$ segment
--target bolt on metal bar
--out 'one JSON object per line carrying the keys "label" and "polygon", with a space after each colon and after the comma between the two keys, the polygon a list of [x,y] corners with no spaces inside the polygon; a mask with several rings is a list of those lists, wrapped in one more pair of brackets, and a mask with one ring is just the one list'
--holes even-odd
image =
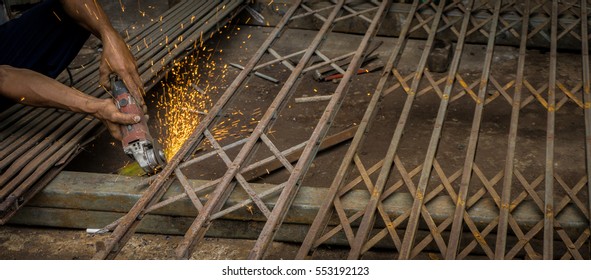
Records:
{"label": "bolt on metal bar", "polygon": [[319,147],[320,141],[324,138],[344,99],[352,78],[356,73],[362,62],[370,41],[376,34],[381,23],[385,16],[385,12],[390,5],[390,1],[384,0],[380,5],[379,9],[376,13],[356,53],[352,59],[346,73],[343,77],[318,123],[293,172],[287,182],[285,187],[280,195],[274,208],[261,233],[249,255],[249,259],[262,259],[278,228],[282,222],[301,184],[303,176],[309,167]]}
{"label": "bolt on metal bar", "polygon": [[329,219],[332,215],[333,209],[333,203],[343,185],[352,166],[351,163],[355,154],[357,154],[365,139],[370,126],[374,119],[377,112],[376,108],[379,103],[386,84],[390,77],[390,69],[397,65],[404,50],[408,39],[408,31],[412,23],[412,19],[420,0],[415,0],[413,3],[395,46],[393,51],[387,62],[376,89],[353,140],[349,148],[346,153],[330,187],[329,191],[312,224],[296,256],[296,259],[303,259],[307,257],[317,241],[322,230],[326,228]]}
{"label": "bolt on metal bar", "polygon": [[298,81],[303,70],[310,60],[315,51],[326,37],[326,33],[332,28],[334,20],[341,11],[344,0],[342,0],[335,7],[310,45],[298,64],[285,83],[261,119],[249,138],[233,161],[232,166],[228,168],[221,181],[209,198],[205,206],[204,211],[199,214],[188,230],[183,241],[177,248],[177,257],[182,258],[188,258],[199,242],[205,233],[203,229],[204,225],[209,221],[212,214],[220,210],[223,204],[233,189],[231,184],[233,180],[239,172],[241,167],[247,159],[251,157],[259,140],[261,135],[267,130],[269,125],[276,119],[276,111],[282,107],[289,96],[291,96],[294,86]]}
{"label": "bolt on metal bar", "polygon": [[545,204],[544,211],[544,241],[543,258],[547,260],[553,259],[554,231],[554,181],[554,154],[555,132],[555,101],[556,81],[557,59],[557,38],[558,4],[558,0],[553,0],[552,4],[551,41],[550,66],[548,96],[548,114],[547,125],[546,148],[545,188],[544,200]]}
{"label": "bolt on metal bar", "polygon": [[[479,92],[474,115],[464,166],[463,168],[459,194],[456,203],[456,207],[450,237],[446,254],[446,259],[455,259],[457,252],[462,231],[463,219],[465,212],[466,200],[471,179],[477,146],[484,107],[484,100],[490,77],[490,71],[494,48],[494,36],[490,36],[485,61],[485,67],[481,75]],[[523,24],[524,30],[522,34],[527,34],[528,21],[529,17],[525,15]],[[493,22],[499,21],[499,13],[495,13],[493,17]],[[514,108],[519,109],[519,103],[520,97],[516,95],[517,100]],[[522,43],[525,44],[526,40],[526,36],[522,36]],[[525,3],[529,6],[529,0]],[[496,31],[493,30],[492,35],[494,35]]]}
{"label": "bolt on metal bar", "polygon": [[200,123],[189,138],[167,165],[158,175],[156,179],[149,187],[144,194],[118,225],[104,249],[96,253],[94,257],[96,259],[114,258],[124,243],[133,233],[139,221],[138,219],[143,211],[153,201],[160,200],[162,193],[161,189],[165,189],[170,182],[169,178],[173,172],[183,159],[186,159],[202,140],[204,131],[215,121],[217,114],[223,110],[234,94],[248,77],[250,77],[250,72],[262,57],[267,49],[275,40],[286,25],[293,14],[301,2],[301,0],[294,2],[293,7],[288,10],[283,18],[247,64],[242,72],[237,77],[218,100],[209,113]]}
{"label": "bolt on metal bar", "polygon": [[510,205],[513,177],[515,170],[515,153],[517,138],[519,118],[521,108],[522,96],[521,98],[524,82],[524,75],[528,35],[530,14],[531,13],[530,4],[530,0],[526,0],[525,5],[525,10],[523,14],[521,38],[515,88],[513,99],[511,116],[507,151],[504,170],[502,191],[501,196],[501,205],[498,224],[495,254],[495,259],[503,259],[505,255],[506,239],[508,228],[508,221],[510,213]]}

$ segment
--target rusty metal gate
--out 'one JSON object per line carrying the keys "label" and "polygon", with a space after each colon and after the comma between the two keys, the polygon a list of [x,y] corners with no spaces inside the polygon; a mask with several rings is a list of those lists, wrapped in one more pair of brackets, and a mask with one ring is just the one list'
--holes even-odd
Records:
{"label": "rusty metal gate", "polygon": [[[489,259],[589,259],[589,175],[591,171],[591,111],[588,42],[588,1],[494,0],[421,1],[414,0],[401,21],[400,31],[362,120],[333,180],[328,193],[296,257],[300,259],[313,257],[315,249],[338,234],[344,235],[350,247],[348,259],[357,259],[383,241],[393,244],[392,258],[414,259],[427,250],[445,259],[463,259],[476,252]],[[113,231],[106,246],[94,256],[99,259],[114,259],[132,235],[144,216],[187,196],[199,212],[177,249],[177,258],[189,258],[199,245],[211,224],[224,215],[253,203],[267,220],[248,258],[262,260],[290,208],[304,177],[337,113],[368,50],[391,6],[391,1],[300,1],[293,3],[279,23],[194,131],[192,135],[161,173],[146,180],[146,192],[129,213],[105,228]],[[283,149],[281,140],[268,136],[305,73],[330,64],[344,74],[308,140],[300,145]],[[222,148],[211,132],[234,99],[250,81],[255,71],[276,64],[291,71],[251,134],[246,138]],[[575,166],[576,171],[564,175],[557,166],[556,151],[569,144],[557,135],[557,113],[566,109],[580,112],[586,135],[580,139],[583,164]],[[446,154],[439,149],[446,135],[447,113],[458,102],[469,102],[474,109],[466,147],[460,151],[464,163],[456,170],[446,164]],[[436,96],[439,104],[427,145],[414,147],[423,160],[417,165],[410,163],[409,155],[398,153],[403,145],[417,145],[411,141],[404,141],[408,125],[413,123],[412,114],[428,96]],[[502,160],[490,162],[479,156],[482,121],[489,106],[506,107],[510,112],[506,143],[496,145],[495,149]],[[336,23],[354,18],[368,22],[366,32],[354,52],[330,59],[319,48]],[[307,48],[290,54],[280,54],[272,47],[279,40],[290,40],[281,36],[293,20],[312,17],[324,22]],[[289,179],[273,188],[258,194],[250,185],[245,174],[276,158],[289,173]],[[546,116],[544,147],[525,147],[518,143],[519,136],[529,124],[520,122],[522,110],[542,110]],[[221,160],[228,166],[224,175],[195,190],[188,181],[182,170],[215,157]],[[493,58],[499,39],[518,42],[519,53],[512,73],[501,72]],[[388,95],[406,95],[402,109],[390,127],[371,126]],[[441,74],[428,70],[428,59],[444,34],[445,40],[453,41],[448,70]],[[378,129],[393,135],[386,152],[377,161],[361,153],[365,143]],[[478,73],[463,73],[462,66],[467,46],[476,36],[485,40]],[[368,198],[364,210],[352,213],[345,211],[342,201],[353,188],[367,190]],[[426,39],[417,43],[423,50],[411,71],[399,67],[400,60],[409,54],[409,38],[423,35]],[[530,149],[542,149],[546,159],[538,170],[515,164]],[[545,44],[546,67],[533,68],[535,61],[529,58],[534,50],[528,48],[535,40],[537,47]],[[574,229],[561,223],[560,216],[568,210],[584,217],[584,226]],[[483,223],[472,210],[487,202],[494,210],[496,218]],[[238,186],[251,197],[240,203],[223,208],[231,192]],[[529,224],[519,223],[513,215],[524,206],[539,214]],[[392,213],[383,207],[384,200],[406,198],[407,203],[400,212]],[[184,186],[185,194],[163,199],[164,192],[176,179]],[[577,41],[581,44],[577,51],[565,54],[558,51],[561,40]],[[193,153],[201,143],[209,143],[216,151],[193,158]],[[443,200],[452,204],[454,210],[444,215],[432,204]],[[260,149],[265,149],[274,156],[255,162],[252,155]],[[579,76],[560,76],[561,67],[575,68]],[[565,65],[560,61],[566,55],[579,57],[578,63]],[[302,148],[295,166],[285,157]],[[351,57],[348,69],[341,69],[335,62]],[[225,150],[236,147],[241,148],[233,159]],[[288,58],[300,57],[296,66]],[[272,207],[266,202],[274,195]]]}

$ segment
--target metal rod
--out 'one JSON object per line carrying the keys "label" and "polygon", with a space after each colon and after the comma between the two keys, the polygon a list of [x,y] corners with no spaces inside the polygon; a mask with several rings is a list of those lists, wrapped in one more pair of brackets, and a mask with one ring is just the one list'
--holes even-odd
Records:
{"label": "metal rod", "polygon": [[554,191],[554,152],[555,130],[555,103],[557,56],[557,36],[558,6],[558,0],[552,0],[552,7],[551,43],[548,97],[548,114],[547,125],[546,148],[545,188],[544,200],[545,204],[544,211],[544,243],[543,256],[545,260],[553,259],[554,218],[555,213],[553,197]]}

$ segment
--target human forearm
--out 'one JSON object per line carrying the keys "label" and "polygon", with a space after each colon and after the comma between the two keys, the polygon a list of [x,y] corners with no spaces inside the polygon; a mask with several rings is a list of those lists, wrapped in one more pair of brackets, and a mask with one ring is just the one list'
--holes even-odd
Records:
{"label": "human forearm", "polygon": [[97,113],[98,107],[91,105],[100,100],[91,96],[86,95],[72,88],[66,86],[56,81],[31,70],[14,68],[9,66],[0,66],[0,94],[20,103],[33,106],[42,107],[53,107],[82,113],[93,114]]}
{"label": "human forearm", "polygon": [[121,113],[114,104],[111,99],[100,99],[82,93],[75,89],[66,86],[56,81],[31,70],[20,69],[4,65],[0,65],[0,95],[4,96],[22,104],[40,107],[50,107],[64,109],[76,112],[89,114],[102,120],[107,126],[111,134],[117,139],[121,138],[119,125],[136,123],[141,120],[141,116]]}
{"label": "human forearm", "polygon": [[105,40],[106,37],[116,35],[117,33],[111,24],[107,16],[100,5],[96,1],[90,0],[60,0],[65,12],[79,24],[83,27],[88,30],[101,40]]}

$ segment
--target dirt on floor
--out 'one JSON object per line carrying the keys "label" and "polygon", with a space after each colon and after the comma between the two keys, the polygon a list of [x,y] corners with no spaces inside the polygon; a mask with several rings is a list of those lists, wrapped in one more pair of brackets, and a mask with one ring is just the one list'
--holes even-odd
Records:
{"label": "dirt on floor", "polygon": [[[90,234],[82,230],[59,229],[51,228],[1,226],[0,231],[0,260],[86,260],[91,259],[96,251],[97,243],[107,240],[108,235],[100,235]],[[175,252],[176,245],[182,240],[182,236],[159,235],[153,234],[135,234],[120,253],[116,259],[135,260],[163,260],[176,259]],[[206,238],[197,251],[191,256],[191,260],[244,260],[255,244],[254,240],[212,238]],[[273,242],[266,259],[273,260],[292,259],[299,248],[299,244],[294,244],[278,242]],[[349,250],[345,248],[325,246],[318,249],[315,254],[315,258],[326,260],[333,260],[346,259]],[[396,259],[395,255],[388,251],[372,251],[364,255],[364,259],[372,260],[387,259]],[[437,259],[436,254],[420,254],[419,259]]]}

